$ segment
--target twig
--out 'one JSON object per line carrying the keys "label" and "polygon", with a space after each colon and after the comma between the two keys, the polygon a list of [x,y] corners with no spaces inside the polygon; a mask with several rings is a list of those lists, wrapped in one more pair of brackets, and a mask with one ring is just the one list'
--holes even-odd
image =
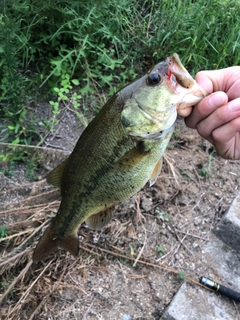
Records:
{"label": "twig", "polygon": [[208,239],[198,236],[193,234],[187,233],[184,232],[179,230],[180,229],[176,229],[177,231],[178,232],[182,234],[196,238],[207,241]]}
{"label": "twig", "polygon": [[76,289],[82,293],[87,294],[87,292],[83,289],[80,287],[76,285],[68,284],[63,282],[59,282],[59,286],[60,285],[63,287],[72,288]]}
{"label": "twig", "polygon": [[201,198],[192,208],[189,213],[190,214],[199,204],[201,200]]}
{"label": "twig", "polygon": [[0,145],[4,146],[13,147],[20,147],[24,148],[37,149],[41,149],[46,151],[47,150],[52,151],[65,152],[69,154],[71,153],[69,151],[61,150],[45,147],[36,146],[32,145],[28,145],[16,144],[6,143],[0,142]]}
{"label": "twig", "polygon": [[79,244],[79,248],[83,249],[84,250],[90,252],[88,253],[93,253],[100,257],[102,256],[98,253],[92,251],[94,250],[90,250],[80,245]]}
{"label": "twig", "polygon": [[91,309],[92,306],[95,301],[95,299],[93,299],[92,303],[90,305],[83,316],[83,320],[85,320],[87,315]]}
{"label": "twig", "polygon": [[[28,296],[29,292],[31,291],[33,287],[36,283],[41,277],[53,261],[55,259],[51,259],[47,265],[46,265],[42,271],[37,277],[31,284],[28,288],[22,295],[21,297],[16,304],[13,309],[10,313],[9,316],[18,308],[18,306],[24,303],[24,299]],[[32,259],[28,264],[29,265],[26,265],[30,267],[32,263]],[[23,272],[22,270],[21,275]],[[24,271],[26,269],[25,267]]]}
{"label": "twig", "polygon": [[[140,260],[138,260],[138,263],[142,264],[156,268],[170,272],[178,275],[180,271],[174,269],[161,265],[157,265],[146,261]],[[105,249],[98,247],[97,248],[101,251],[102,251],[112,255],[118,257],[129,260],[134,262],[136,258],[132,258],[118,253],[115,253],[106,249]],[[201,284],[197,281],[193,279],[190,277],[186,277],[186,281],[187,280],[201,287],[206,289],[206,287]],[[86,243],[86,245],[92,248],[96,248],[96,246]],[[84,247],[81,248],[85,249]],[[209,290],[211,290],[210,288]]]}
{"label": "twig", "polygon": [[38,228],[34,229],[34,232],[26,239],[25,240],[25,241],[20,244],[18,248],[17,246],[17,250],[18,250],[22,247],[26,245],[29,240],[37,233],[47,224],[49,223],[50,219],[48,219],[42,223]]}
{"label": "twig", "polygon": [[[139,217],[143,217],[143,215],[141,213],[140,207],[139,203],[140,205],[139,195],[136,197],[137,215],[139,218],[139,222],[140,221],[142,226],[144,230],[145,239],[142,247],[133,265],[133,267],[135,267],[142,254],[147,243],[147,234],[146,229],[142,222],[142,219]],[[146,218],[144,217],[144,221],[146,221]]]}
{"label": "twig", "polygon": [[50,147],[55,150],[61,150],[66,151],[66,149],[65,148],[60,146],[56,146],[52,144],[50,144],[46,142],[43,143],[45,143],[47,148]]}
{"label": "twig", "polygon": [[182,238],[184,239],[180,239],[180,238],[175,228],[173,227],[174,232],[177,238],[181,245],[183,245],[184,248],[194,257],[195,257],[193,253],[192,253],[190,249],[187,248],[183,242],[188,234],[189,233],[185,234],[186,235]]}
{"label": "twig", "polygon": [[34,319],[35,314],[36,315],[43,305],[45,305],[46,302],[49,298],[50,294],[47,294],[42,300],[34,311],[31,315],[32,316],[28,319],[30,320]]}
{"label": "twig", "polygon": [[[176,246],[176,244],[169,252],[164,255],[163,254],[160,258],[156,259],[156,262],[158,262],[162,260],[167,257],[167,256],[173,252],[174,254],[177,252],[174,251]],[[180,248],[180,245],[179,246]]]}
{"label": "twig", "polygon": [[55,189],[49,191],[38,194],[34,196],[31,196],[26,199],[25,199],[18,201],[18,205],[19,204],[23,202],[30,201],[37,198],[42,197],[46,195],[48,195],[52,193],[57,192],[57,189],[53,188]]}
{"label": "twig", "polygon": [[9,178],[4,174],[3,175],[4,179],[8,180],[8,181],[18,187],[22,186],[20,185],[22,184],[20,184],[16,182],[15,182]]}
{"label": "twig", "polygon": [[[21,271],[21,272],[15,279],[8,288],[2,295],[0,298],[0,306],[4,300],[12,289],[13,289],[16,284],[26,273],[32,264],[32,261],[29,261],[25,268]],[[18,302],[19,304],[19,301]]]}
{"label": "twig", "polygon": [[[26,206],[15,208],[10,209],[6,210],[0,211],[0,214],[10,214],[16,212],[14,211],[19,211],[23,214],[24,212],[25,214],[27,210],[31,210],[31,212],[35,209],[43,207],[43,209],[46,205],[45,203],[43,204],[34,205],[30,206]],[[10,224],[9,225],[10,227]]]}
{"label": "twig", "polygon": [[[24,184],[23,185],[19,185],[15,187],[11,187],[10,190],[8,189],[7,191],[10,191],[12,194],[12,191],[16,191],[20,189],[20,190],[28,188],[31,188],[37,186],[42,186],[46,187],[46,180],[45,178],[38,181]],[[49,185],[48,187],[51,188],[53,187]],[[1,193],[3,192],[2,190]]]}
{"label": "twig", "polygon": [[[16,248],[8,255],[12,254],[11,255],[11,257],[5,256],[4,259],[6,261],[1,262],[0,265],[1,268],[5,265],[9,263],[9,261],[11,261],[17,258],[18,258],[18,251],[19,251],[26,246],[29,240],[37,233],[48,223],[50,219],[48,219],[42,223],[36,230],[35,228],[33,233],[27,238]],[[19,258],[23,253],[21,251],[21,254],[19,254]],[[25,251],[25,250],[23,251],[24,253]]]}
{"label": "twig", "polygon": [[[36,309],[34,311],[31,316],[29,320],[32,320],[34,317],[45,303],[53,293],[53,292],[58,291],[57,288],[61,282],[63,277],[66,270],[66,267],[64,267],[63,271],[62,271],[58,280],[58,281],[53,284],[48,293],[43,299]],[[52,259],[44,269],[35,281],[35,284],[39,278],[40,280],[40,278],[45,271],[52,262],[55,259]],[[33,286],[32,284],[31,287]],[[30,293],[30,290],[29,291]]]}
{"label": "twig", "polygon": [[122,273],[125,283],[126,286],[128,283],[128,281],[124,273],[122,266],[122,265],[118,260],[118,263],[120,267],[120,269]]}
{"label": "twig", "polygon": [[182,241],[184,241],[187,235],[186,235],[181,239],[183,240],[178,242],[180,242],[173,254],[173,255],[177,255],[176,254],[179,250],[182,244]]}
{"label": "twig", "polygon": [[178,178],[178,176],[174,168],[174,166],[169,159],[169,157],[165,154],[163,157],[164,159],[167,163],[170,168],[171,171],[174,179],[177,184],[178,185],[179,185]]}
{"label": "twig", "polygon": [[0,242],[1,242],[12,239],[14,238],[22,235],[25,234],[32,232],[32,231],[36,229],[31,228],[33,229],[28,229],[24,231],[8,236],[4,238],[0,238]]}
{"label": "twig", "polygon": [[5,264],[9,264],[10,266],[10,262],[12,265],[12,261],[17,259],[24,255],[33,249],[28,248],[26,249],[25,250],[14,255],[8,258],[4,261],[0,263],[0,267],[2,272],[3,267]]}
{"label": "twig", "polygon": [[136,210],[136,222],[139,222],[139,220],[142,224],[142,220],[146,221],[146,218],[141,214],[140,205],[140,194],[137,194],[136,198],[135,196]]}

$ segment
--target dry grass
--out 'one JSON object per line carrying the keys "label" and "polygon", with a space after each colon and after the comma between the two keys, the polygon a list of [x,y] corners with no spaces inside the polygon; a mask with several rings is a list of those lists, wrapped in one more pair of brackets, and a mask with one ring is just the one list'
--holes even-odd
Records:
{"label": "dry grass", "polygon": [[[0,212],[0,225],[8,225],[7,229],[0,239],[1,256],[0,261],[0,320],[10,320],[56,319],[61,319],[63,313],[66,319],[104,319],[99,313],[102,309],[98,305],[92,277],[101,279],[106,282],[116,285],[114,277],[121,278],[126,289],[130,284],[137,289],[140,281],[142,286],[150,282],[148,275],[155,271],[154,275],[158,279],[163,278],[157,283],[164,283],[164,308],[168,304],[184,278],[198,287],[199,270],[202,266],[198,253],[191,245],[194,241],[198,241],[199,247],[208,240],[208,233],[204,237],[193,228],[186,228],[185,218],[187,209],[189,216],[193,215],[199,203],[193,202],[191,198],[181,198],[181,193],[188,189],[188,184],[184,182],[185,176],[181,176],[172,158],[167,156],[161,177],[151,191],[147,188],[134,197],[125,204],[119,204],[115,206],[114,219],[105,230],[97,232],[81,227],[79,232],[80,244],[80,254],[76,259],[63,251],[59,250],[41,263],[33,263],[31,257],[39,237],[57,211],[60,202],[59,191],[48,187],[45,180],[24,185],[8,184],[7,188],[1,187],[0,196],[3,205]],[[164,219],[159,224],[155,207],[160,205],[171,213],[172,205],[180,221],[177,227]],[[143,217],[142,210],[142,200],[153,195],[158,200],[152,204],[154,214],[145,212]],[[158,240],[158,235],[164,224],[169,236]],[[160,257],[155,253],[158,245],[165,246],[165,253]],[[181,265],[177,264],[175,260],[176,255],[187,257]],[[208,266],[203,266],[207,270],[217,276],[217,271]],[[199,180],[196,184],[201,191],[203,180]],[[110,292],[110,297],[107,301],[111,300],[111,295],[117,287]],[[208,226],[210,231],[214,221]],[[204,204],[200,196],[198,201]],[[144,289],[142,295],[146,296]],[[76,300],[80,303],[71,302]]]}
{"label": "dry grass", "polygon": [[[7,236],[0,238],[0,244],[2,250],[0,264],[1,287],[0,300],[0,312],[3,318],[7,320],[26,319],[28,312],[27,307],[31,309],[29,320],[36,319],[42,309],[51,307],[47,303],[53,294],[67,288],[74,291],[77,291],[83,295],[88,293],[71,276],[71,272],[75,268],[82,271],[82,280],[87,277],[87,273],[98,265],[97,261],[104,259],[108,259],[109,255],[114,257],[128,260],[133,262],[133,268],[139,263],[147,267],[156,268],[178,275],[179,271],[162,265],[158,265],[141,259],[144,250],[147,243],[147,231],[142,222],[144,218],[141,213],[139,205],[140,200],[138,195],[135,200],[136,206],[136,214],[135,218],[144,231],[144,242],[139,253],[130,255],[124,250],[117,246],[109,245],[105,248],[92,245],[87,236],[81,244],[80,247],[82,254],[76,259],[71,258],[66,252],[59,251],[50,259],[37,264],[33,264],[31,257],[39,236],[47,226],[54,212],[56,212],[60,202],[57,199],[49,203],[44,200],[51,198],[54,191],[56,199],[59,195],[55,190],[51,190],[39,194],[28,196],[16,203],[14,207],[10,209],[5,209],[0,212],[1,219],[7,221],[9,218],[14,216],[17,221],[8,224]],[[132,232],[132,237],[137,236],[134,227],[129,226],[129,220],[121,225],[116,222],[112,228],[113,235],[117,238],[128,229],[128,232]],[[146,276],[133,274],[129,276],[133,279],[140,279]],[[32,183],[27,185],[30,190],[36,188],[36,183]],[[199,285],[199,283],[187,276],[187,280]],[[107,268],[103,268],[100,272],[107,272]],[[45,202],[39,204],[39,197]],[[35,201],[37,204],[29,205]],[[9,189],[8,193],[14,191]],[[12,187],[15,191],[17,187]],[[179,245],[183,244],[183,239]],[[26,188],[26,185],[21,188]]]}

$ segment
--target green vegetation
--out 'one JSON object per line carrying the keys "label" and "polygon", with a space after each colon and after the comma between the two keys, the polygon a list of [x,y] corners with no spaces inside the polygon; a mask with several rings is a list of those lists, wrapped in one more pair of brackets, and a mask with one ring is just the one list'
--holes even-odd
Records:
{"label": "green vegetation", "polygon": [[8,228],[9,230],[8,226],[4,225],[0,225],[0,239],[3,238],[5,238],[8,234]]}
{"label": "green vegetation", "polygon": [[[40,123],[49,130],[54,130],[62,102],[71,100],[73,108],[80,120],[85,121],[79,109],[82,97],[104,91],[110,94],[140,74],[144,73],[151,65],[165,58],[173,52],[177,52],[188,69],[195,73],[202,69],[214,69],[239,64],[240,56],[239,44],[240,34],[240,1],[225,0],[198,1],[152,0],[116,0],[84,1],[80,0],[58,1],[47,0],[43,2],[26,0],[0,0],[1,11],[0,18],[0,93],[1,141],[25,144],[42,143],[36,123]],[[52,110],[52,119],[48,123],[34,118],[30,103],[51,95],[49,99]]]}
{"label": "green vegetation", "polygon": [[192,179],[191,178],[185,169],[180,169],[180,173],[184,178],[185,176],[185,178],[189,183]]}
{"label": "green vegetation", "polygon": [[159,246],[160,247],[157,247],[156,251],[160,256],[164,256],[163,255],[165,251],[163,247]]}
{"label": "green vegetation", "polygon": [[[166,221],[170,221],[170,220],[169,216],[167,212],[160,212],[157,216],[157,218],[163,221],[163,222]],[[156,207],[155,211],[157,214],[159,210],[158,207]]]}
{"label": "green vegetation", "polygon": [[129,245],[130,250],[130,254],[133,255],[134,255],[134,249],[132,245]]}
{"label": "green vegetation", "polygon": [[[0,293],[3,289],[4,291],[9,285],[8,281],[2,281],[0,284]],[[7,299],[12,297],[14,292],[14,286],[8,293],[8,294],[3,301],[5,302]],[[0,320],[2,319],[1,317]]]}
{"label": "green vegetation", "polygon": [[[38,171],[41,166],[41,156],[32,152],[28,148],[24,147],[19,148],[19,146],[11,145],[9,145],[5,150],[4,154],[0,154],[0,162],[4,163],[4,164],[1,169],[2,172],[4,176],[11,177],[15,175],[16,162],[17,163],[24,163],[25,165],[25,169],[24,173],[26,178],[32,180],[38,180]],[[0,227],[0,239],[1,237],[1,225]]]}
{"label": "green vegetation", "polygon": [[186,275],[184,271],[180,271],[177,276],[177,280],[182,281],[186,280]]}
{"label": "green vegetation", "polygon": [[207,170],[203,167],[202,166],[200,173],[201,176],[205,178],[209,178],[209,174]]}

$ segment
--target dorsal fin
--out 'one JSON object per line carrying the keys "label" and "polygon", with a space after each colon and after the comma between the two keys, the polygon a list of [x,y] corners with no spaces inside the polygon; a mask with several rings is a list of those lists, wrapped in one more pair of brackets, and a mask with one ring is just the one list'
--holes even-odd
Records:
{"label": "dorsal fin", "polygon": [[150,178],[149,181],[150,186],[152,186],[156,181],[161,171],[162,167],[162,159],[161,157],[155,166]]}
{"label": "dorsal fin", "polygon": [[113,211],[112,207],[108,208],[107,208],[97,213],[92,215],[85,220],[85,222],[89,228],[97,230],[101,229],[109,223],[112,217],[112,211]]}
{"label": "dorsal fin", "polygon": [[62,164],[58,166],[49,173],[46,178],[48,183],[58,188],[61,188],[61,181],[64,169],[68,161],[68,157]]}

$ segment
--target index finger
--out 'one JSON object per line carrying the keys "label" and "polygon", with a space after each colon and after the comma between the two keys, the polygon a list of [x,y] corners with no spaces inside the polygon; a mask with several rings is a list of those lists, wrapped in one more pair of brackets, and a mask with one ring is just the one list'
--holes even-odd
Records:
{"label": "index finger", "polygon": [[[209,93],[211,93],[213,90],[213,85],[211,80],[209,76],[208,75],[212,72],[205,71],[201,71],[197,73],[195,79],[198,84],[205,90]],[[177,114],[185,118],[186,117],[187,117],[191,114],[193,107],[188,107],[184,109],[179,109]]]}
{"label": "index finger", "polygon": [[194,107],[192,112],[185,120],[186,125],[190,128],[196,129],[199,122],[206,118],[211,114],[218,108],[228,102],[228,98],[226,94],[225,93],[220,91],[221,92],[215,92],[210,95],[206,97],[202,100]]}

